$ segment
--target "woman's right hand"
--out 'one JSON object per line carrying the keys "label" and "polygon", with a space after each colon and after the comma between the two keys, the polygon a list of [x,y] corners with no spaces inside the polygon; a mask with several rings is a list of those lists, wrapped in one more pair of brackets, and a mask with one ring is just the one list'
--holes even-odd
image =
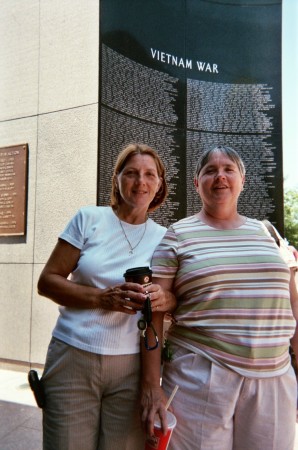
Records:
{"label": "woman's right hand", "polygon": [[[112,311],[119,311],[128,314],[136,314],[136,311],[142,309],[146,297],[143,286],[135,283],[125,283],[116,286],[103,289],[91,286],[74,283],[68,279],[69,274],[76,268],[80,257],[80,250],[62,239],[59,239],[53,251],[40,276],[38,283],[38,290],[39,294],[48,298],[63,306],[82,309],[90,309],[101,308]],[[134,309],[129,309],[124,306],[129,306]]]}
{"label": "woman's right hand", "polygon": [[143,286],[139,284],[126,282],[126,283],[112,287],[101,290],[99,290],[98,295],[98,299],[99,307],[106,310],[123,312],[131,315],[142,309],[147,296],[144,292]]}

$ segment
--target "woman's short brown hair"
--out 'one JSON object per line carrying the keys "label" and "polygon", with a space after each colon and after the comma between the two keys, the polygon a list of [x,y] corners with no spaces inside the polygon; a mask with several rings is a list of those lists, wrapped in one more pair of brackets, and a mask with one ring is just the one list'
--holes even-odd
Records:
{"label": "woman's short brown hair", "polygon": [[119,154],[117,158],[113,173],[112,181],[111,198],[111,205],[116,211],[120,203],[122,198],[116,183],[117,179],[117,175],[123,170],[127,163],[129,159],[135,155],[147,155],[151,156],[154,160],[157,168],[158,175],[161,180],[161,184],[160,188],[153,199],[148,208],[148,212],[151,212],[158,208],[165,200],[168,194],[168,189],[166,179],[165,167],[159,156],[155,150],[147,145],[143,144],[135,143],[131,143],[124,148]]}

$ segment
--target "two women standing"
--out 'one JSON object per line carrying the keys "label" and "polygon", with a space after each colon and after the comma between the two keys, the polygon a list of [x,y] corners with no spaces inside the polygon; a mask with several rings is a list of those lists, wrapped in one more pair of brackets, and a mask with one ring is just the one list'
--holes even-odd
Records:
{"label": "two women standing", "polygon": [[[167,231],[148,218],[147,214],[162,203],[167,193],[164,167],[156,153],[146,145],[130,145],[118,156],[112,180],[111,207],[83,207],[66,227],[41,275],[38,286],[41,294],[60,304],[60,313],[50,346],[42,379],[46,396],[46,406],[44,410],[44,449],[143,450],[144,434],[140,426],[138,402],[140,379],[142,383],[142,420],[148,433],[152,434],[155,415],[159,414],[165,431],[165,402],[176,383],[180,387],[171,405],[178,420],[169,446],[174,450],[214,449],[229,450],[291,450],[293,445],[296,417],[296,379],[290,363],[289,342],[298,355],[296,324],[298,316],[298,297],[288,268],[280,255],[279,250],[263,224],[238,213],[237,204],[245,179],[245,168],[238,153],[228,147],[217,147],[203,154],[196,169],[195,187],[204,205],[199,212],[172,225]],[[149,351],[141,344],[137,323],[148,292],[151,298],[154,325],[163,341],[163,313],[175,309],[175,321],[168,334],[174,360],[164,363],[160,387],[160,348]],[[157,245],[152,264],[154,276],[152,285],[144,289],[141,285],[123,282],[123,273],[130,267],[151,265],[152,252]],[[140,371],[140,347],[142,354],[142,378]],[[128,298],[132,309],[126,309]]]}

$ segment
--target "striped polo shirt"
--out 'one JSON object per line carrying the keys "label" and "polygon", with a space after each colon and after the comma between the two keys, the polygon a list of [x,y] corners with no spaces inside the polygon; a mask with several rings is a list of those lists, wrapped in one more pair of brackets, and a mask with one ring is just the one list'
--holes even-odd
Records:
{"label": "striped polo shirt", "polygon": [[173,290],[178,300],[178,306],[174,315],[177,321],[170,329],[169,340],[198,353],[245,376],[256,377],[269,377],[283,374],[288,368],[290,363],[289,352],[289,340],[295,332],[295,322],[291,309],[289,287],[290,272],[276,245],[263,224],[259,221],[248,218],[244,224],[238,228],[229,230],[221,230],[210,227],[202,222],[195,215],[179,221],[170,227],[154,254],[152,265],[154,276],[173,279]]}

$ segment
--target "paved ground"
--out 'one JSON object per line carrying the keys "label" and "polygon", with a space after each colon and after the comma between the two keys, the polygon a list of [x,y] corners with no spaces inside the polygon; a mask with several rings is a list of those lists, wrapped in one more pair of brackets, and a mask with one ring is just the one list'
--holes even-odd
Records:
{"label": "paved ground", "polygon": [[[27,373],[8,370],[0,369],[0,450],[42,450],[42,438],[41,423],[42,417],[41,410],[36,406],[34,397],[27,381]],[[298,450],[298,422],[297,420],[296,433],[296,442],[293,450]]]}
{"label": "paved ground", "polygon": [[0,369],[0,450],[42,450],[42,429],[41,425],[42,417],[41,410],[36,405],[33,395],[27,381],[27,373]]}
{"label": "paved ground", "polygon": [[35,407],[9,402],[0,401],[0,450],[42,450],[41,416],[41,410]]}

